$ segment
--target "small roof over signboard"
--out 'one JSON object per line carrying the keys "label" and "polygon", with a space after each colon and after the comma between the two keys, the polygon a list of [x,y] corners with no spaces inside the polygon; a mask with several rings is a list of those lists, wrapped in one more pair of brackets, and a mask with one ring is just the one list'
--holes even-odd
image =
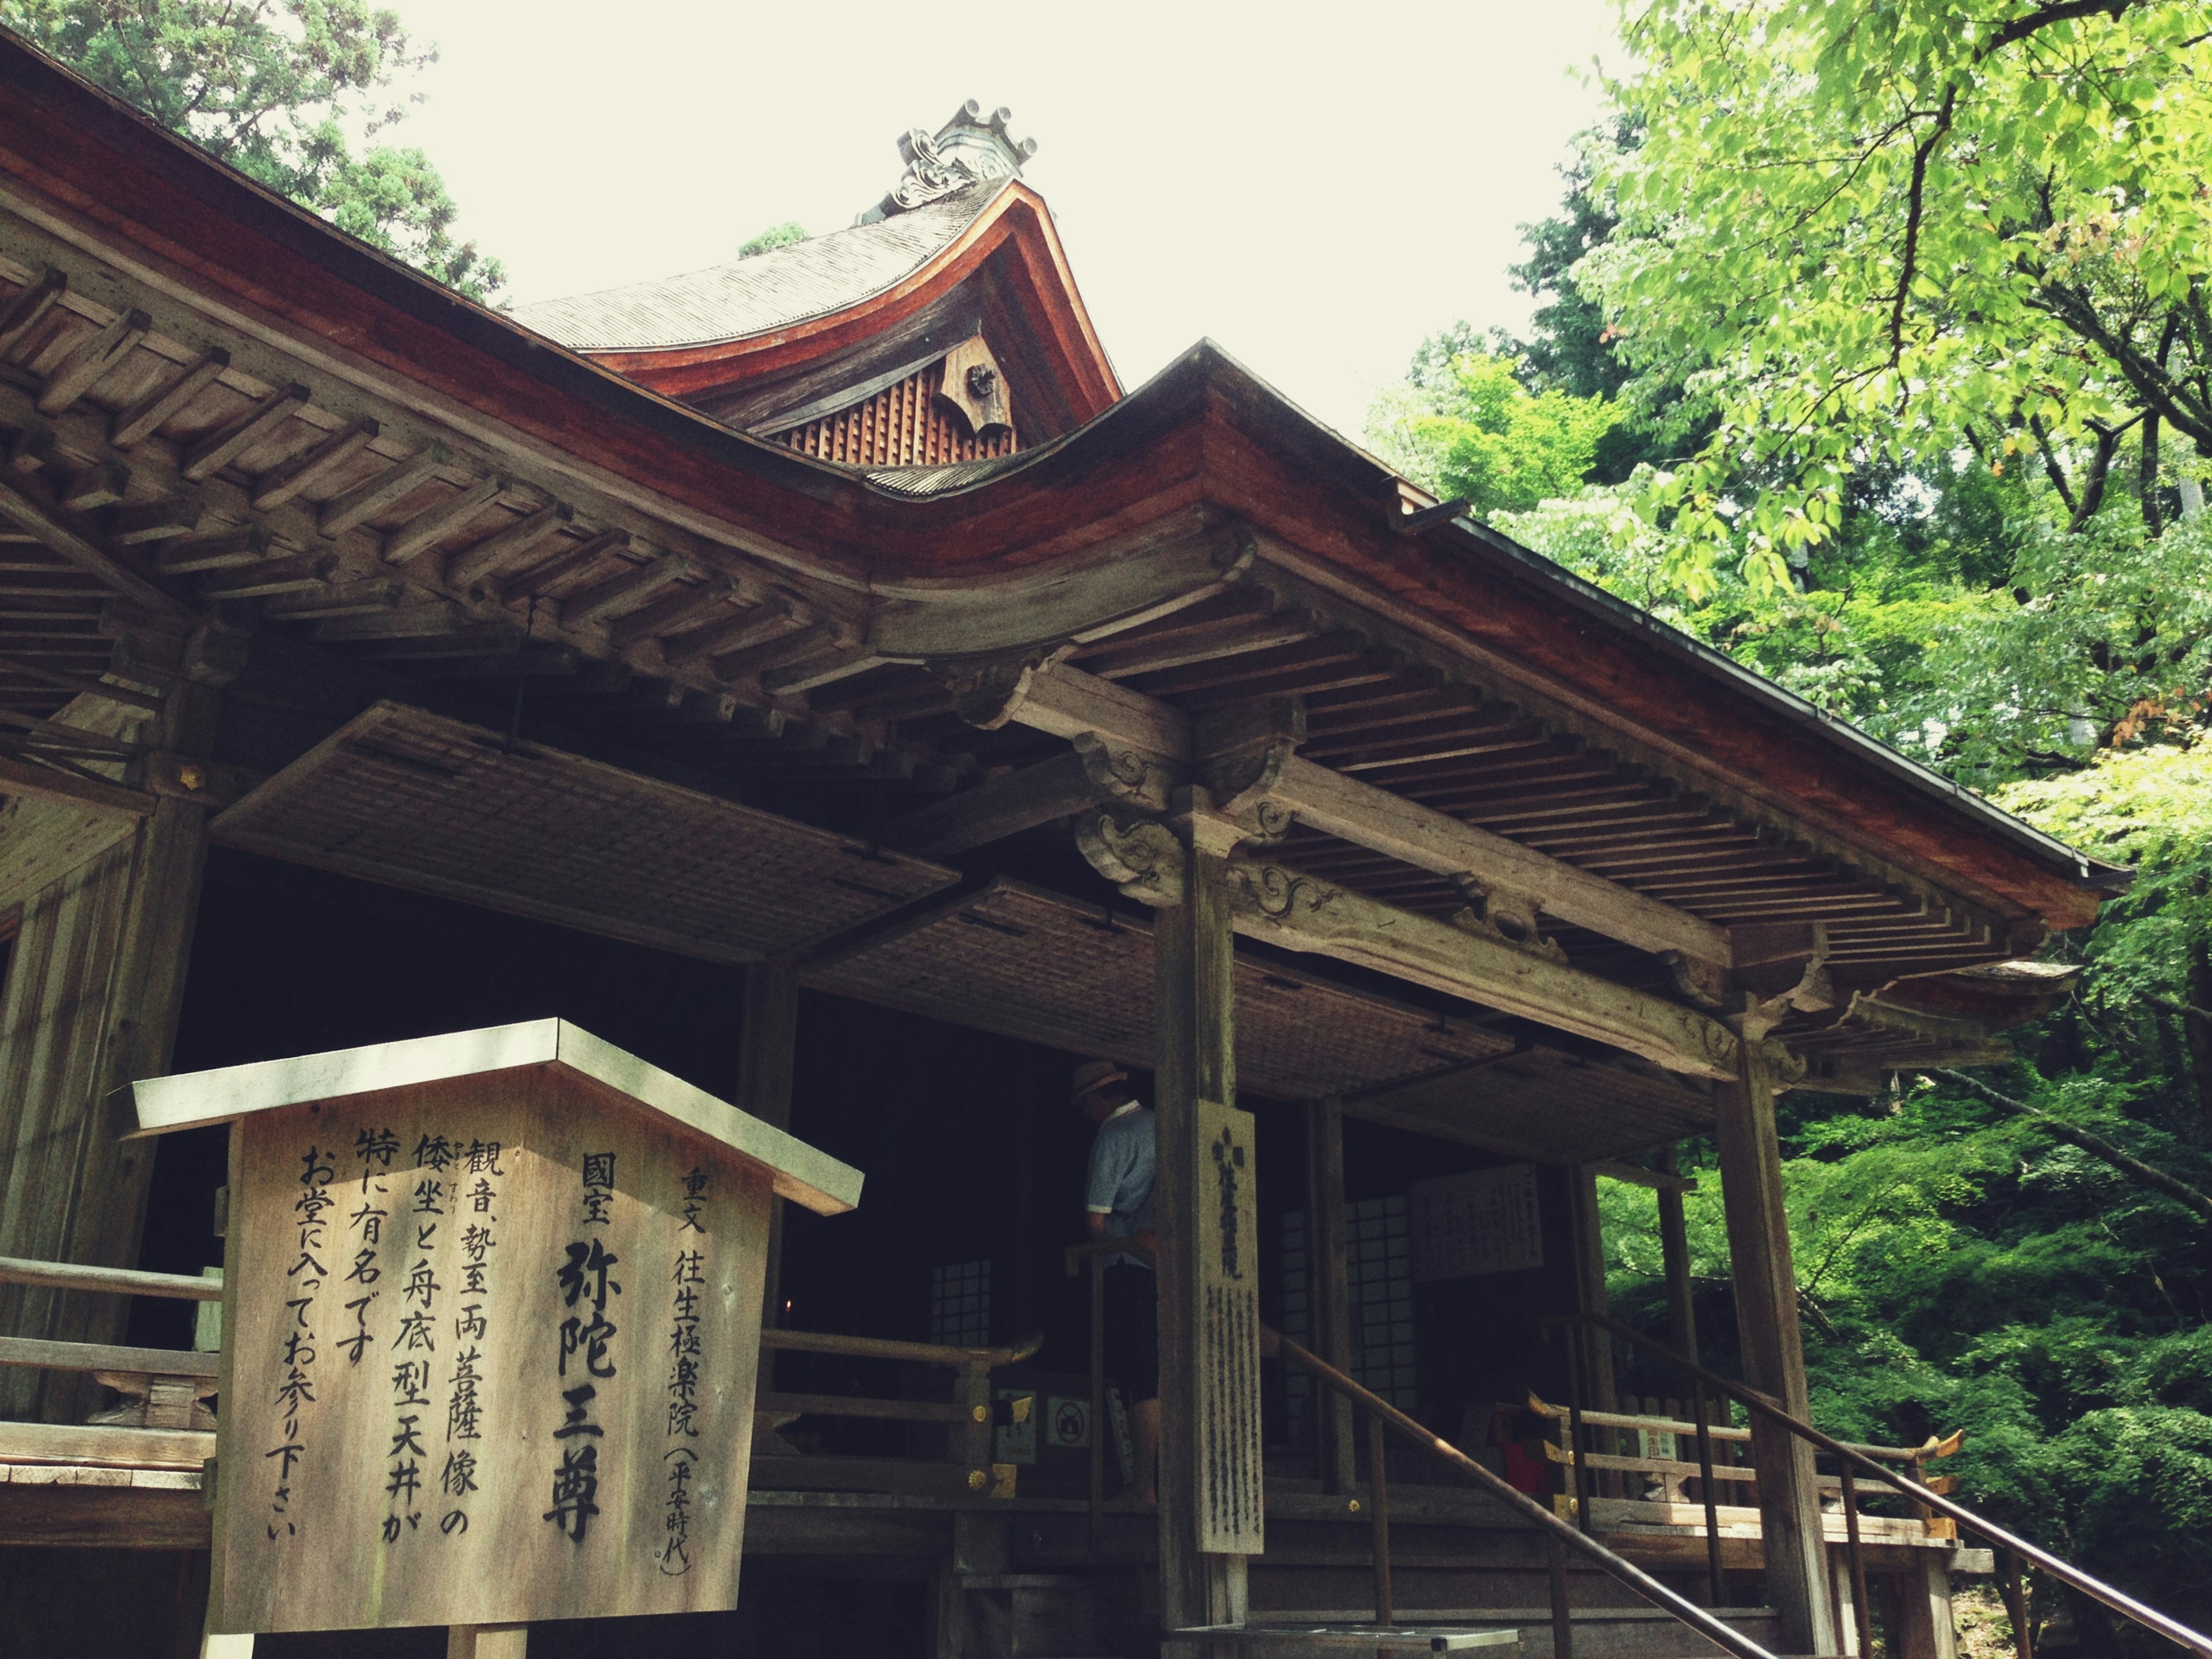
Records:
{"label": "small roof over signboard", "polygon": [[863,1173],[774,1127],[561,1018],[538,1020],[142,1080],[122,1091],[136,1111],[138,1136],[207,1126],[284,1107],[533,1066],[551,1067],[720,1143],[771,1174],[775,1193],[820,1214],[842,1213],[856,1207],[863,1182]]}

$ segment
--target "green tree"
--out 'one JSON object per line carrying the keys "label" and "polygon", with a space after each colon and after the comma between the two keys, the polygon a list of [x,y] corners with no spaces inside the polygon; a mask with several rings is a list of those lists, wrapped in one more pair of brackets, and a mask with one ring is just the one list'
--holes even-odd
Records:
{"label": "green tree", "polygon": [[1444,496],[1466,496],[1478,514],[1532,507],[1547,498],[1577,490],[1593,465],[1598,444],[1620,417],[1618,406],[1600,397],[1581,398],[1554,389],[1533,393],[1520,380],[1520,361],[1465,349],[1435,364],[1416,359],[1416,374],[1424,377],[1384,393],[1370,413],[1369,441],[1412,476]]}
{"label": "green tree", "polygon": [[421,149],[375,143],[356,156],[349,131],[366,143],[404,118],[401,83],[434,59],[434,51],[416,48],[393,11],[343,0],[0,0],[0,22],[268,188],[302,203],[343,228],[475,299],[486,300],[505,283],[502,266],[453,234],[458,212],[436,168]]}
{"label": "green tree", "polygon": [[1725,549],[1767,583],[1786,580],[1790,554],[1836,536],[1855,474],[1971,448],[1990,465],[2032,465],[2048,477],[2077,531],[2125,492],[2111,488],[2128,471],[2155,532],[2175,435],[2194,453],[2212,453],[2212,318],[2205,306],[2212,205],[2200,183],[2212,162],[2212,8],[2180,0],[2060,0],[1970,7],[1957,0],[1893,0],[1869,9],[1795,0],[1652,0],[1624,9],[1624,36],[1644,67],[1612,88],[1619,112],[1644,139],[1601,171],[1621,223],[1577,269],[1577,283],[1600,298],[1640,377],[1685,383],[1720,410],[1720,423],[1693,461],[1657,481],[1651,504],[1674,516],[1678,580],[1705,582]]}

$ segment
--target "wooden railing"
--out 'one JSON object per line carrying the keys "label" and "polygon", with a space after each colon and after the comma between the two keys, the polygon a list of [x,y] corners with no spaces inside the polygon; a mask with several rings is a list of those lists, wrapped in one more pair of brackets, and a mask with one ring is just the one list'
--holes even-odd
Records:
{"label": "wooden railing", "polygon": [[[1899,1460],[1914,1467],[1911,1475],[1886,1467],[1877,1457],[1902,1449],[1859,1446],[1838,1440],[1790,1414],[1765,1395],[1729,1381],[1674,1351],[1602,1316],[1577,1312],[1550,1316],[1546,1324],[1570,1327],[1580,1323],[1604,1332],[1676,1369],[1692,1387],[1701,1421],[1705,1390],[1737,1402],[1834,1460],[1842,1504],[1862,1654],[1871,1652],[1866,1583],[1860,1538],[1858,1482],[1868,1479],[1899,1494],[1927,1512],[1945,1517],[2013,1558],[2005,1578],[2020,1659],[2033,1659],[2024,1601],[2018,1593],[2019,1564],[2029,1564],[2128,1619],[2191,1651],[2212,1659],[2212,1638],[2166,1615],[1980,1516],[1919,1476],[1920,1462],[1934,1450],[1903,1451]],[[1589,1451],[1583,1425],[1593,1418],[1581,1410],[1579,1365],[1570,1363],[1575,1398],[1570,1403],[1571,1433],[1577,1453]],[[1592,1451],[1575,1461],[1578,1522],[1586,1532],[1591,1523],[1587,1475],[1597,1455]],[[1712,1516],[1710,1429],[1700,1435],[1709,1516]],[[1708,1519],[1711,1559],[1717,1561],[1717,1525]]]}
{"label": "wooden railing", "polygon": [[1710,1611],[1689,1601],[1526,1493],[1366,1388],[1287,1338],[1263,1325],[1261,1353],[1297,1364],[1366,1415],[1370,1452],[1370,1516],[1375,1568],[1376,1624],[1389,1626],[1395,1620],[1391,1593],[1385,1431],[1395,1431],[1455,1471],[1532,1526],[1547,1540],[1554,1659],[1572,1659],[1573,1633],[1565,1568],[1568,1550],[1581,1554],[1621,1584],[1740,1659],[1774,1659],[1774,1656]]}
{"label": "wooden railing", "polygon": [[[787,1392],[763,1388],[755,1410],[879,1420],[944,1424],[948,1427],[948,1460],[966,1468],[969,1489],[980,1493],[989,1488],[993,1426],[990,1382],[992,1370],[1024,1361],[1042,1346],[1042,1334],[1014,1346],[978,1348],[767,1328],[761,1332],[762,1348],[769,1352],[800,1352],[949,1367],[954,1373],[951,1400],[942,1401]],[[763,1382],[772,1379],[772,1364],[763,1368]]]}
{"label": "wooden railing", "polygon": [[[1756,1483],[1757,1470],[1747,1455],[1753,1433],[1709,1409],[1700,1385],[1692,1392],[1690,1421],[1679,1416],[1584,1409],[1581,1405],[1577,1375],[1573,1401],[1564,1408],[1529,1394],[1529,1410],[1557,1425],[1557,1438],[1542,1443],[1548,1461],[1564,1466],[1572,1515],[1589,1514],[1593,1528],[1601,1520],[1641,1522],[1636,1508],[1687,1503],[1685,1486],[1697,1480],[1707,1545],[1709,1592],[1716,1606],[1721,1601],[1721,1487]],[[1863,1653],[1867,1633],[1863,1563],[1859,1554],[1861,1522],[1856,1484],[1845,1471],[1818,1477],[1820,1490],[1841,1496]],[[1925,1476],[1926,1462],[1954,1455],[1964,1443],[1963,1431],[1912,1449],[1844,1443],[1868,1458],[1907,1466],[1914,1480],[1942,1493],[1953,1489],[1948,1478]],[[1632,1492],[1608,1515],[1607,1499],[1591,1495],[1585,1472],[1607,1472],[1656,1477],[1661,1496]],[[1696,1462],[1655,1451],[1597,1450],[1609,1435],[1632,1434],[1642,1441],[1697,1439]],[[1953,1523],[1915,1504],[1912,1518],[1920,1523],[1920,1535],[1934,1539],[1956,1536]],[[1739,1499],[1729,1519],[1757,1523],[1756,1510],[1747,1516]]]}
{"label": "wooden railing", "polygon": [[[216,1389],[219,1357],[216,1353],[17,1337],[0,1337],[0,1365],[86,1373],[124,1396],[123,1405],[92,1415],[89,1424],[106,1427],[208,1430],[215,1425],[204,1402]],[[220,1279],[0,1256],[0,1281],[49,1289],[200,1301],[219,1301],[223,1291]]]}

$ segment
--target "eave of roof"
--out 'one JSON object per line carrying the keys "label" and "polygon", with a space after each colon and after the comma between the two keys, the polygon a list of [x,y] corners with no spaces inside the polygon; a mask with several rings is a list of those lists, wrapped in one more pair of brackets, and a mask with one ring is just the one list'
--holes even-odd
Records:
{"label": "eave of roof", "polygon": [[[1387,522],[1395,496],[1389,471],[1205,342],[1083,428],[980,481],[918,499],[896,479],[876,483],[746,437],[456,295],[267,191],[0,31],[0,205],[52,223],[50,204],[95,227],[125,260],[261,328],[312,341],[325,360],[372,366],[534,441],[643,485],[689,515],[738,526],[749,547],[768,538],[830,579],[869,588],[964,579],[978,585],[1094,544],[1179,507],[1206,503],[1259,525],[1344,591],[1399,608],[1443,638],[1524,668],[1597,712],[1651,731],[1696,763],[1942,866],[2002,852],[1982,874],[1996,891],[2066,927],[2094,916],[2092,890],[2120,885],[2127,872],[2098,865],[1508,539],[1465,520],[1403,538]],[[1017,185],[994,202],[1035,200]]]}
{"label": "eave of roof", "polygon": [[[811,304],[744,331],[651,345],[601,345],[550,329],[545,331],[628,379],[672,397],[687,397],[746,380],[781,373],[865,343],[945,297],[988,266],[1004,272],[1028,335],[1047,347],[1060,392],[1079,422],[1101,412],[1123,394],[1120,380],[1088,314],[1042,198],[1018,180],[1011,179],[892,218],[841,232],[757,258],[800,268],[799,253],[819,244],[833,252],[854,238],[893,246],[898,255],[818,289],[830,303]],[[610,306],[633,304],[653,313],[671,309],[668,292],[677,283],[617,291]],[[890,232],[921,220],[924,234],[894,244]],[[519,312],[517,319],[533,326],[548,307]],[[677,312],[709,326],[702,306]],[[744,262],[698,277],[744,274]]]}

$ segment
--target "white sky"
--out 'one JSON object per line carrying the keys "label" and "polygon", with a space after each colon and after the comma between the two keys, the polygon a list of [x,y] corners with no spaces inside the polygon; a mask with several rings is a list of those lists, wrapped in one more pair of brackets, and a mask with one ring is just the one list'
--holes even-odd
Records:
{"label": "white sky", "polygon": [[1568,138],[1595,118],[1594,58],[1617,64],[1608,0],[1371,0],[1321,9],[1206,0],[1118,0],[1109,5],[750,4],[665,0],[394,0],[409,27],[442,52],[419,85],[428,99],[392,136],[428,150],[462,209],[461,230],[506,261],[518,302],[667,275],[724,261],[759,229],[793,217],[817,234],[844,226],[896,179],[896,134],[913,125],[935,129],[968,97],[1013,110],[1012,131],[1041,144],[1024,175],[1050,204],[1086,303],[1126,384],[1135,386],[1201,337],[1209,337],[1318,416],[1356,435],[1374,388],[1401,375],[1419,339],[1458,318],[1517,328],[1528,310],[1504,273],[1521,252],[1517,226],[1555,209]]}

